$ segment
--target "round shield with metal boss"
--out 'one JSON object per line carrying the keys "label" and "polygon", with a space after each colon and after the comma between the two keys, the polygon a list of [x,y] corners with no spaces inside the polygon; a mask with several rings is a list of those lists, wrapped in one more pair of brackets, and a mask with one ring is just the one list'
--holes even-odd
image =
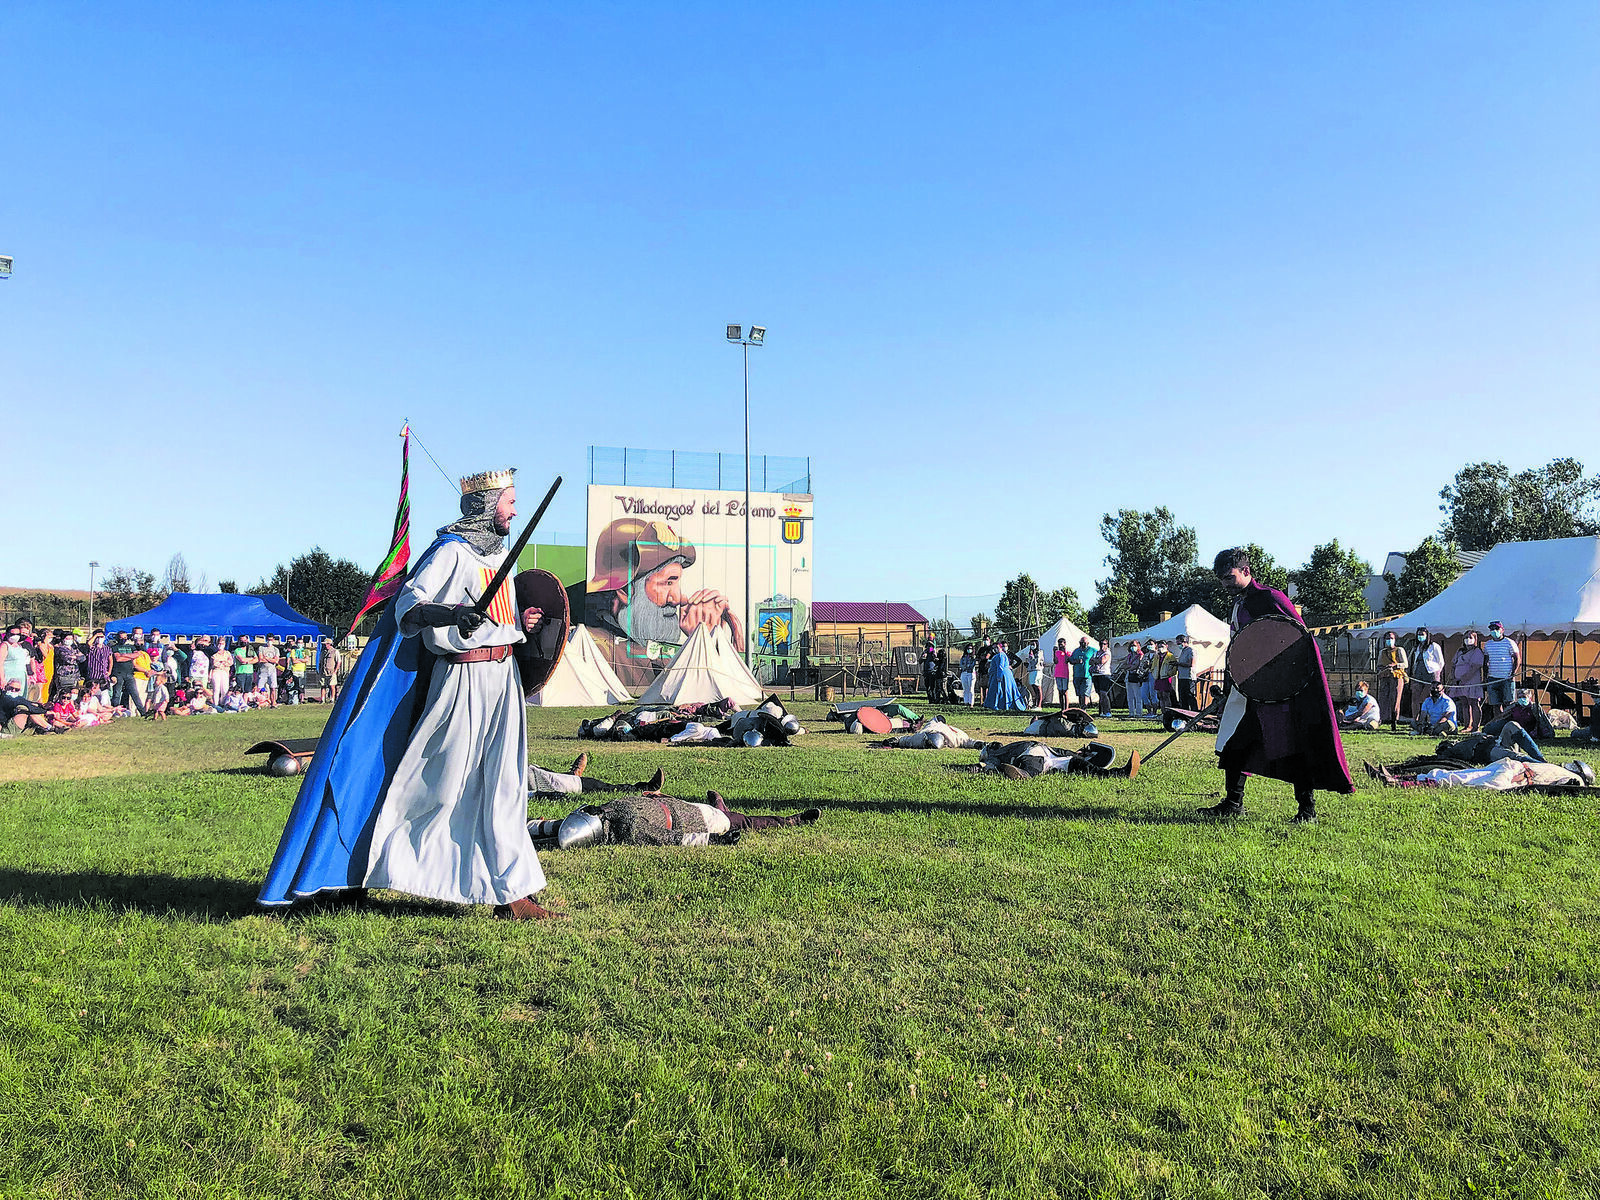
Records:
{"label": "round shield with metal boss", "polygon": [[1227,670],[1235,688],[1248,699],[1266,703],[1280,703],[1295,697],[1316,679],[1320,660],[1313,636],[1302,626],[1288,617],[1275,614],[1256,618],[1242,627],[1230,640],[1227,657]]}

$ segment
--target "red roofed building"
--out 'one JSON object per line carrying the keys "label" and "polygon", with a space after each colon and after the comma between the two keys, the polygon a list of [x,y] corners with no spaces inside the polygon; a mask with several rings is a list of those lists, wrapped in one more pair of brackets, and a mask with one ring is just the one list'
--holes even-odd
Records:
{"label": "red roofed building", "polygon": [[928,632],[928,619],[909,604],[892,602],[837,602],[817,601],[812,604],[810,614],[814,629],[815,653],[852,653],[860,643],[874,644],[874,649],[885,651],[893,647],[921,646]]}

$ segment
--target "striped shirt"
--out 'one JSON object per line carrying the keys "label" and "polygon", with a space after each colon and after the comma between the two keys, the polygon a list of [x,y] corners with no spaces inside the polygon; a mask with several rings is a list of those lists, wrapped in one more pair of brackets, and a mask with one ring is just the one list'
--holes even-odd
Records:
{"label": "striped shirt", "polygon": [[1487,675],[1490,680],[1500,680],[1512,678],[1515,662],[1514,658],[1515,652],[1513,644],[1509,638],[1494,639],[1490,638],[1484,642],[1482,647],[1487,663]]}

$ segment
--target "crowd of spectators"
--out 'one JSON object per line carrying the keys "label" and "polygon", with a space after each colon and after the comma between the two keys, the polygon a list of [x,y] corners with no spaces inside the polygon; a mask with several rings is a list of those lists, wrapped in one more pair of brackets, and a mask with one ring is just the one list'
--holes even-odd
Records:
{"label": "crowd of spectators", "polygon": [[175,716],[235,713],[302,703],[310,674],[318,675],[323,701],[335,700],[343,665],[341,653],[327,637],[315,644],[311,637],[200,636],[171,638],[158,629],[106,632],[96,629],[85,646],[73,630],[36,629],[25,619],[7,629],[0,664],[0,737],[22,732],[59,733],[105,724],[119,717],[140,716],[157,722]]}

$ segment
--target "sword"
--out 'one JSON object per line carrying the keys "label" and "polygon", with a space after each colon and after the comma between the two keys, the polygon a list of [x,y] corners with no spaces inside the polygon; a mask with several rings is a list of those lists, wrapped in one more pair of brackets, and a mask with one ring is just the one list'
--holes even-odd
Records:
{"label": "sword", "polygon": [[539,506],[482,595],[474,606],[474,610],[487,617],[489,608],[505,581],[515,567],[517,560],[563,481],[559,475],[552,484]]}
{"label": "sword", "polygon": [[1142,756],[1141,762],[1146,763],[1187,731],[1190,724],[1203,716],[1207,715],[1223,704],[1226,698],[1227,688],[1219,690],[1218,694],[1206,708],[1197,713],[1185,723],[1185,728],[1175,732],[1147,754]]}

